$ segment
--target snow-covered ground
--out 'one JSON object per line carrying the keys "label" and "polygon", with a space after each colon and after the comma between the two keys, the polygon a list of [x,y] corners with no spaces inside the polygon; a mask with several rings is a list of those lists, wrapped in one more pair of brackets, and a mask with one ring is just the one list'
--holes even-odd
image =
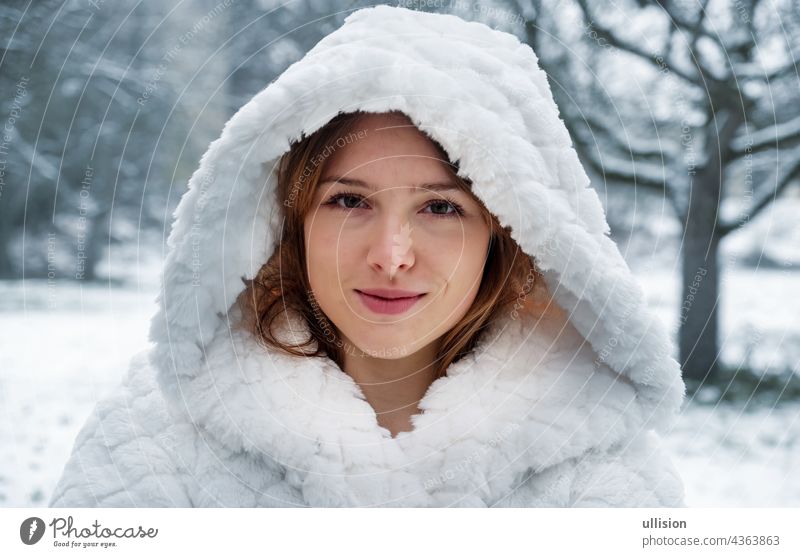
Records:
{"label": "snow-covered ground", "polygon": [[[681,419],[665,439],[687,485],[687,504],[691,506],[800,506],[800,400],[768,408],[755,402],[735,404],[700,404],[692,400],[685,406]],[[763,373],[783,373],[789,369],[800,375],[800,298],[796,294],[800,281],[800,272],[781,268],[749,269],[732,267],[723,271],[721,281],[722,300],[720,310],[720,361],[728,367],[759,370]],[[650,305],[673,332],[678,323],[682,292],[676,265],[674,272],[653,271],[645,264],[637,272]]]}
{"label": "snow-covered ground", "polygon": [[771,408],[760,407],[749,409],[731,405],[709,406],[694,404],[687,405],[679,421],[665,441],[686,484],[687,505],[695,507],[719,507],[726,506],[749,507],[800,507],[800,401]]}
{"label": "snow-covered ground", "polygon": [[70,452],[74,439],[98,399],[108,394],[121,379],[131,355],[147,345],[147,323],[155,307],[155,292],[70,285],[49,288],[46,283],[27,282],[23,293],[22,283],[0,283],[0,437],[0,506],[45,506]]}
{"label": "snow-covered ground", "polygon": [[[147,324],[155,308],[155,288],[151,283],[138,288],[105,288],[101,286],[60,285],[50,288],[45,282],[0,283],[0,506],[45,506],[72,447],[73,440],[97,400],[109,393],[119,383],[131,354],[147,346]],[[666,442],[686,482],[689,506],[800,506],[800,400],[771,408],[690,404]],[[743,345],[750,343],[750,360],[798,369],[800,297],[795,296],[798,274],[779,270],[757,271],[739,269],[728,274],[724,283],[723,324],[723,360],[733,364],[743,357]],[[680,294],[676,277],[648,269],[640,274],[652,305],[670,326],[676,322]]]}

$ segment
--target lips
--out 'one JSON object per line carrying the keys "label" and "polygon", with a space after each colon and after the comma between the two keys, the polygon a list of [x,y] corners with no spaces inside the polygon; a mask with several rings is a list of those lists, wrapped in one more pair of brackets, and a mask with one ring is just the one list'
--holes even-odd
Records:
{"label": "lips", "polygon": [[357,291],[372,296],[386,299],[413,298],[425,294],[424,292],[411,291],[396,289],[362,289]]}
{"label": "lips", "polygon": [[[355,290],[356,294],[364,305],[372,312],[382,314],[399,314],[405,312],[418,302],[426,294],[397,290],[371,290],[361,291]],[[375,294],[379,292],[392,297],[386,297]]]}

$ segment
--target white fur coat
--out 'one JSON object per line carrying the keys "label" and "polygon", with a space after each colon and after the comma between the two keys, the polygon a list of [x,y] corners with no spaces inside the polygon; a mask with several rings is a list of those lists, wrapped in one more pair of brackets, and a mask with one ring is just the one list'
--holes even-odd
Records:
{"label": "white fur coat", "polygon": [[[685,389],[667,332],[645,305],[643,294],[610,237],[603,209],[577,157],[534,52],[512,35],[454,17],[386,6],[360,9],[236,113],[203,157],[176,211],[156,314],[151,325],[152,348],[134,357],[119,391],[99,403],[81,432],[50,502],[51,506],[560,506],[683,506],[683,485],[658,439],[680,410]],[[280,227],[280,211],[274,202],[275,162],[301,134],[315,131],[340,111],[402,111],[447,150],[479,197],[537,263],[546,281],[527,296],[553,300],[546,312],[510,312],[493,326],[473,353],[455,363],[427,390],[410,430],[392,439],[351,377],[327,359],[293,357],[262,349],[245,333],[232,330],[232,303],[243,287],[241,276],[252,277],[271,253]]]}

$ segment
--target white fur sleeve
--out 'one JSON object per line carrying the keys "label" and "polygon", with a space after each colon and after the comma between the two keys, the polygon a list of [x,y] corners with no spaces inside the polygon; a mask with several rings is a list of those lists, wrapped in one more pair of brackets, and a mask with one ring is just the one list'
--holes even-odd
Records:
{"label": "white fur sleeve", "polygon": [[662,447],[660,438],[653,431],[646,431],[608,452],[591,452],[578,459],[569,497],[570,507],[685,507],[683,483],[669,456]]}

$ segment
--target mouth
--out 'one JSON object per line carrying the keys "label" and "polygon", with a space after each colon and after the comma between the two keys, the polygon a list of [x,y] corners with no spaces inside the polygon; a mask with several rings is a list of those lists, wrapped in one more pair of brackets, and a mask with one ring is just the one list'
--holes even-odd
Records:
{"label": "mouth", "polygon": [[375,313],[382,314],[400,314],[405,312],[413,306],[422,298],[427,294],[425,293],[415,295],[389,298],[366,293],[355,289],[356,294],[367,309]]}

